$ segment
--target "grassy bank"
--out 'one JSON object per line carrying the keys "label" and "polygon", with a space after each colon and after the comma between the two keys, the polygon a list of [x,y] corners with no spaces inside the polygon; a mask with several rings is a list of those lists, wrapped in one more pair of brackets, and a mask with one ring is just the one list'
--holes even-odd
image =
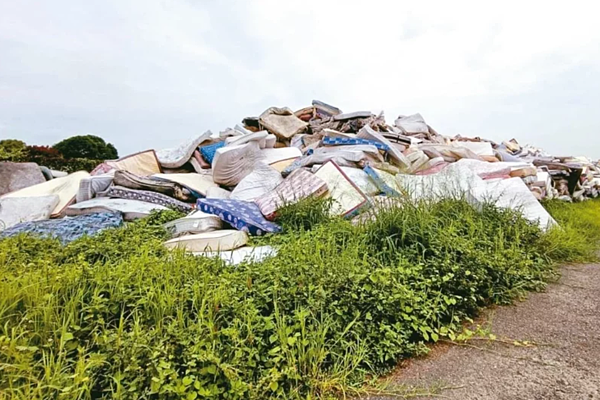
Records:
{"label": "grassy bank", "polygon": [[547,205],[565,228],[544,233],[514,212],[485,207],[477,212],[463,201],[449,200],[435,204],[393,205],[362,225],[325,217],[328,204],[317,201],[288,208],[282,217],[285,233],[259,240],[279,247],[279,255],[263,262],[229,267],[219,261],[168,252],[161,246],[165,236],[160,224],[176,215],[167,213],[61,247],[57,241],[18,237],[0,241],[0,398],[78,399],[97,398],[143,399],[173,398],[202,399],[326,398],[355,393],[368,378],[392,369],[400,359],[425,351],[424,343],[455,335],[461,322],[486,305],[507,303],[530,290],[540,290],[555,274],[556,263],[591,259],[600,233],[600,202]]}

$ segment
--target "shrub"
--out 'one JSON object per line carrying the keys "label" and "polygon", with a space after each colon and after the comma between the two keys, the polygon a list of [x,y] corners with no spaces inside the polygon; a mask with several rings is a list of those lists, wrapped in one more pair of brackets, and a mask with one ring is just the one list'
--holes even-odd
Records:
{"label": "shrub", "polygon": [[78,171],[84,170],[90,172],[97,166],[103,162],[103,160],[83,159],[79,158],[71,159],[67,159],[60,157],[53,157],[35,156],[27,159],[27,161],[36,163],[41,166],[45,166],[51,169],[72,173]]}
{"label": "shrub", "polygon": [[52,146],[61,153],[65,158],[70,159],[78,158],[99,160],[97,159],[115,159],[119,157],[116,148],[111,144],[106,142],[100,137],[92,135],[82,135],[68,138]]}
{"label": "shrub", "polygon": [[26,153],[26,144],[22,141],[14,139],[6,139],[0,141],[0,161],[19,161]]}
{"label": "shrub", "polygon": [[463,320],[475,314],[480,306],[507,302],[529,290],[540,290],[555,273],[553,266],[561,254],[558,242],[516,213],[487,206],[478,211],[461,200],[447,200],[437,203],[390,203],[372,219],[357,225],[343,219],[327,217],[320,223],[311,216],[322,215],[321,205],[311,212],[304,204],[288,207],[282,217],[288,224],[284,234],[257,239],[252,243],[277,245],[278,255],[258,263],[244,263],[232,268],[220,260],[167,251],[162,244],[167,234],[159,224],[178,215],[174,213],[159,215],[62,246],[56,240],[19,237],[0,240],[0,388],[8,397],[81,399],[96,398],[216,398],[220,399],[319,398],[357,393],[366,377],[389,371],[402,358],[424,351],[424,343],[444,337],[453,338]]}
{"label": "shrub", "polygon": [[61,157],[60,152],[54,148],[49,146],[40,146],[35,145],[31,146],[27,146],[27,156],[30,158],[39,157],[52,158],[56,158]]}

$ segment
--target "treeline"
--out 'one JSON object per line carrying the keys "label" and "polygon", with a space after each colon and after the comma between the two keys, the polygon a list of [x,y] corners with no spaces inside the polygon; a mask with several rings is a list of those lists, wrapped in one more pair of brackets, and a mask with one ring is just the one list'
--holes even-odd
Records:
{"label": "treeline", "polygon": [[74,172],[80,170],[85,170],[90,171],[105,160],[118,158],[118,151],[112,144],[97,136],[91,135],[81,135],[68,138],[57,143],[52,146],[42,145],[28,145],[23,141],[15,139],[8,139],[0,141],[0,161],[25,162],[34,162],[52,169],[68,172]]}

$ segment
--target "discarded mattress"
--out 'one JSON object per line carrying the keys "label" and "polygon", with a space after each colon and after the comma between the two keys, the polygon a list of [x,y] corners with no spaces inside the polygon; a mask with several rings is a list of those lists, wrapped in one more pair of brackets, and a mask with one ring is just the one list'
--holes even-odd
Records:
{"label": "discarded mattress", "polygon": [[156,152],[156,156],[162,167],[167,168],[179,168],[190,160],[198,146],[211,138],[212,132],[209,130],[199,136],[190,138],[182,143],[177,147],[160,150]]}
{"label": "discarded mattress", "polygon": [[276,170],[281,173],[288,167],[298,159],[289,159],[271,164],[269,165]]}
{"label": "discarded mattress", "polygon": [[260,155],[263,161],[267,164],[272,164],[279,163],[286,160],[291,160],[296,159],[302,156],[302,152],[298,148],[292,147],[284,147],[282,148],[268,148],[260,150]]}
{"label": "discarded mattress", "polygon": [[97,197],[104,197],[121,199],[134,200],[160,205],[172,209],[186,213],[192,212],[193,208],[192,204],[185,203],[173,198],[157,192],[141,190],[137,190],[118,186],[112,186],[105,191],[97,193]]}
{"label": "discarded mattress", "polygon": [[218,187],[218,185],[214,183],[211,174],[187,173],[178,173],[176,174],[155,174],[151,177],[176,183],[191,191],[196,193],[202,196],[206,196],[207,190],[212,187]]}
{"label": "discarded mattress", "polygon": [[425,134],[429,133],[429,129],[422,116],[419,113],[408,116],[399,116],[395,121],[395,126],[401,129],[404,133],[413,134],[417,134],[421,133]]}
{"label": "discarded mattress", "polygon": [[23,222],[35,221],[48,219],[50,215],[60,200],[57,195],[47,195],[49,196],[29,197],[16,197],[0,198],[0,231],[6,229]]}
{"label": "discarded mattress", "polygon": [[379,162],[383,162],[383,158],[377,147],[373,145],[362,144],[358,145],[350,145],[340,146],[324,147],[320,147],[312,151],[307,152],[307,154],[343,154],[352,152],[355,153],[363,153],[367,156],[363,157],[364,158],[368,157]]}
{"label": "discarded mattress", "polygon": [[389,146],[385,144],[378,141],[371,140],[359,138],[357,137],[353,138],[343,137],[329,137],[327,136],[322,139],[322,144],[326,146],[337,146],[360,145],[370,145],[374,146],[380,150],[387,151],[389,150]]}
{"label": "discarded mattress", "polygon": [[456,161],[462,159],[474,159],[479,160],[480,158],[476,153],[465,147],[457,147],[452,145],[436,144],[432,144],[428,143],[426,144],[422,144],[418,146],[419,149],[424,151],[432,149],[438,152],[443,156],[446,161]]}
{"label": "discarded mattress", "polygon": [[76,217],[50,220],[25,222],[16,225],[0,233],[0,237],[8,237],[24,233],[42,237],[59,239],[61,243],[65,244],[85,236],[93,236],[106,229],[119,227],[123,224],[123,219],[120,213],[110,212],[103,212],[77,216]]}
{"label": "discarded mattress", "polygon": [[222,225],[221,219],[217,216],[196,210],[185,217],[174,220],[169,222],[164,225],[164,228],[169,231],[172,237],[177,237],[189,234],[196,234],[221,229]]}
{"label": "discarded mattress", "polygon": [[265,195],[279,185],[283,180],[281,173],[270,166],[259,162],[251,173],[244,177],[232,192],[230,198],[237,200],[253,201]]}
{"label": "discarded mattress", "polygon": [[515,210],[521,211],[524,217],[530,221],[538,224],[541,229],[546,229],[556,225],[556,222],[539,202],[524,182],[519,178],[509,178],[509,179],[486,181],[472,189],[473,196],[479,203],[490,202],[501,208],[509,208]]}
{"label": "discarded mattress", "polygon": [[334,215],[342,215],[346,217],[353,217],[363,207],[368,204],[368,200],[364,193],[346,176],[336,163],[329,161],[318,170],[315,176],[323,180],[327,184],[329,196],[335,201],[330,211]]}
{"label": "discarded mattress", "polygon": [[364,171],[371,179],[380,192],[387,196],[394,197],[399,195],[397,184],[395,182],[394,176],[384,171],[380,171],[373,168],[368,165],[364,167]]}
{"label": "discarded mattress", "polygon": [[188,201],[192,201],[196,198],[191,191],[179,184],[174,182],[160,179],[152,179],[148,177],[141,177],[127,171],[115,171],[114,184],[120,186],[132,189],[153,191],[164,194],[184,202]]}
{"label": "discarded mattress", "polygon": [[373,114],[369,111],[355,111],[357,112],[353,112],[341,114],[334,115],[333,118],[336,121],[344,121],[352,119],[363,118],[368,118],[372,116]]}
{"label": "discarded mattress", "polygon": [[482,141],[481,142],[463,141],[453,142],[450,144],[455,147],[460,147],[468,149],[474,153],[480,156],[494,156],[494,151],[493,151],[491,143]]}
{"label": "discarded mattress", "polygon": [[82,215],[109,211],[122,213],[125,220],[129,221],[149,216],[154,211],[168,210],[166,207],[159,205],[136,200],[105,198],[107,197],[101,197],[72,205],[67,208],[66,213],[69,216]]}
{"label": "discarded mattress", "polygon": [[198,199],[197,204],[197,208],[203,212],[216,215],[224,221],[239,230],[250,233],[252,235],[260,236],[269,233],[276,233],[281,231],[280,227],[264,218],[259,208],[255,203],[238,200],[224,199]]}
{"label": "discarded mattress", "polygon": [[24,163],[0,162],[0,196],[12,192],[45,182],[47,181],[39,166],[35,163]]}
{"label": "discarded mattress", "polygon": [[245,245],[248,241],[248,237],[246,232],[235,230],[220,230],[218,231],[206,232],[202,233],[178,237],[167,241],[163,244],[168,248],[173,249],[184,249],[191,252],[220,251],[232,250]]}
{"label": "discarded mattress", "polygon": [[59,202],[52,211],[50,217],[53,218],[63,215],[66,207],[74,201],[82,179],[90,175],[84,171],[79,171],[62,178],[58,178],[35,185],[4,195],[3,198],[14,197],[35,197],[51,195],[57,195],[59,198]]}
{"label": "discarded mattress", "polygon": [[86,177],[81,179],[78,190],[76,196],[76,202],[82,202],[91,199],[95,197],[97,193],[107,190],[109,186],[113,183],[115,169],[110,172],[105,174]]}
{"label": "discarded mattress", "polygon": [[225,189],[221,188],[217,186],[218,187],[212,187],[207,190],[206,198],[210,198],[227,199],[231,197],[231,192]]}
{"label": "discarded mattress", "polygon": [[244,262],[253,263],[261,262],[270,257],[276,256],[278,252],[276,248],[269,246],[250,247],[246,246],[234,250],[222,251],[218,252],[216,251],[196,252],[192,253],[197,256],[201,256],[209,258],[219,258],[224,261],[227,265],[231,265],[233,266],[238,265]]}
{"label": "discarded mattress", "polygon": [[[362,169],[350,167],[346,167],[340,166],[341,170],[350,178],[350,180],[356,184],[362,192],[369,196],[373,196],[379,194],[380,190],[374,183],[367,173]],[[318,166],[314,166],[314,168]]]}
{"label": "discarded mattress", "polygon": [[270,192],[258,198],[255,202],[266,219],[271,220],[275,218],[277,210],[286,205],[295,203],[309,196],[319,196],[323,194],[328,190],[325,181],[303,169],[298,169],[293,172],[282,182]]}
{"label": "discarded mattress", "polygon": [[450,170],[459,169],[469,169],[483,179],[490,179],[505,178],[509,177],[513,165],[510,163],[501,162],[491,163],[483,161],[471,159],[462,159],[449,166]]}
{"label": "discarded mattress", "polygon": [[391,142],[378,132],[374,131],[369,125],[365,126],[359,131],[357,136],[360,138],[379,142],[385,145],[389,148],[388,152],[389,156],[396,165],[402,168],[410,168],[410,163],[404,154],[394,146],[393,146]]}
{"label": "discarded mattress", "polygon": [[249,143],[237,146],[229,146],[218,149],[212,163],[213,177],[213,181],[218,184],[231,187],[236,185],[247,175],[253,170],[257,161],[261,158],[259,144],[256,142],[249,142]]}
{"label": "discarded mattress", "polygon": [[[241,145],[249,142],[254,141],[258,142],[260,148],[264,148],[266,145],[266,138],[270,135],[266,130],[255,132],[251,132],[244,129],[242,135],[229,137],[225,141],[226,145]],[[271,138],[269,141],[271,142]]]}
{"label": "discarded mattress", "polygon": [[217,150],[225,146],[226,143],[223,141],[201,147],[200,146],[199,151],[201,155],[207,163],[212,164],[213,161]]}
{"label": "discarded mattress", "polygon": [[315,112],[319,118],[327,118],[343,113],[340,109],[318,100],[313,100],[312,102]]}
{"label": "discarded mattress", "polygon": [[287,107],[283,108],[271,107],[263,112],[259,117],[259,121],[262,126],[270,132],[283,139],[289,139],[293,136],[303,131],[307,128],[308,124],[300,119]]}
{"label": "discarded mattress", "polygon": [[468,165],[462,164],[457,162],[449,165],[437,173],[422,176],[418,175],[397,174],[395,177],[396,181],[400,188],[414,200],[439,200],[445,198],[463,198],[469,201],[473,201],[470,190],[484,182]]}
{"label": "discarded mattress", "polygon": [[141,176],[146,176],[161,172],[161,168],[154,149],[141,152],[137,153],[116,160],[104,161],[106,165],[118,170],[123,170]]}

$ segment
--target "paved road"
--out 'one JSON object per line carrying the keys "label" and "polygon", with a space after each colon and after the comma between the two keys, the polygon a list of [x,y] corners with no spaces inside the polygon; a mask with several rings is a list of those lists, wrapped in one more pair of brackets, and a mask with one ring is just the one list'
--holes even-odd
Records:
{"label": "paved road", "polygon": [[[600,399],[600,265],[565,266],[560,282],[549,286],[546,292],[531,294],[528,299],[513,306],[495,308],[486,312],[484,318],[490,321],[492,331],[499,338],[509,338],[522,341],[531,341],[541,344],[533,347],[518,347],[497,342],[469,341],[475,348],[448,344],[436,346],[428,356],[410,361],[393,375],[393,381],[399,385],[418,388],[419,399],[453,399],[462,400],[487,399],[494,400],[523,399],[547,400],[558,399],[572,400],[587,399]],[[389,397],[372,397],[372,399],[383,400]],[[430,397],[427,392],[436,394]]]}

